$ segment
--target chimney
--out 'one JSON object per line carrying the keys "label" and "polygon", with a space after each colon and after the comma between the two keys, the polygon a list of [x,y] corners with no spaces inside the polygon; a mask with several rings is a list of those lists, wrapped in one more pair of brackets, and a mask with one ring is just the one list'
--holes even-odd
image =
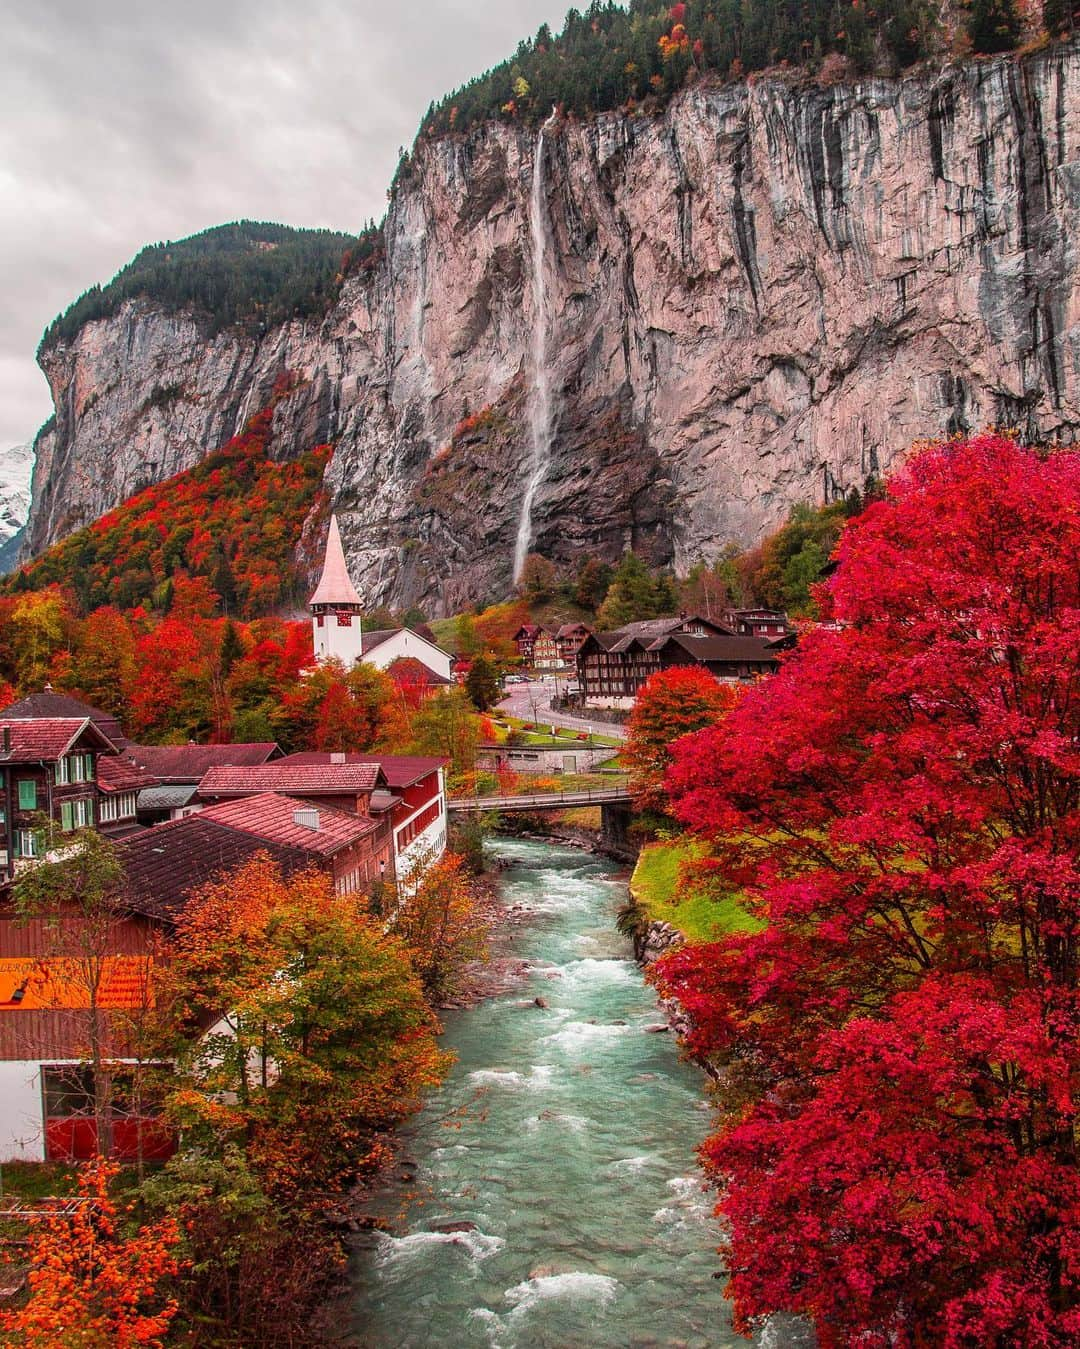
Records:
{"label": "chimney", "polygon": [[10,727],[5,725],[3,729],[3,752],[5,756],[10,755],[11,749],[11,736]]}
{"label": "chimney", "polygon": [[309,829],[313,831],[319,831],[319,810],[312,808],[294,810],[293,819],[296,826]]}
{"label": "chimney", "polygon": [[346,764],[346,754],[343,752],[331,752],[330,757],[330,764]]}

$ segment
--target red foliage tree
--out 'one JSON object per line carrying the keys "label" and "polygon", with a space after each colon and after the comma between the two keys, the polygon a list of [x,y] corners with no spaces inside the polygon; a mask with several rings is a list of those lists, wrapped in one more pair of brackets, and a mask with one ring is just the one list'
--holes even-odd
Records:
{"label": "red foliage tree", "polygon": [[754,905],[767,927],[668,957],[659,978],[691,1014],[693,1049],[727,1063],[732,1107],[703,1152],[729,1226],[730,1289],[741,1328],[781,1307],[812,1317],[822,1345],[1068,1345],[1080,1338],[1080,1171],[1076,1135],[1080,1054],[1080,455],[1070,450],[1045,455],[987,436],[924,449],[840,541],[838,571],[821,601],[842,627],[812,634],[773,680],[750,691],[723,724],[678,743],[668,783],[680,817],[712,845],[712,867]]}
{"label": "red foliage tree", "polygon": [[671,745],[680,737],[712,725],[730,710],[736,701],[737,691],[730,686],[721,684],[700,666],[684,666],[658,672],[652,676],[641,689],[628,722],[628,733],[622,754],[630,769],[630,784],[636,806],[640,809],[668,810],[668,800],[664,788],[664,778],[671,762]]}
{"label": "red foliage tree", "polygon": [[420,707],[428,696],[431,686],[431,672],[422,662],[413,657],[404,657],[396,660],[388,667],[387,672],[397,688],[406,707],[414,711]]}

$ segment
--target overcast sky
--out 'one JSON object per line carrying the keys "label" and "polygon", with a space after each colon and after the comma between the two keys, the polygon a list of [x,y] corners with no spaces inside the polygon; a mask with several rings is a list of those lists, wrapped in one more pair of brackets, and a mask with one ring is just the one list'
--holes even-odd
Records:
{"label": "overcast sky", "polygon": [[558,26],[570,0],[353,0],[0,0],[0,449],[30,439],[52,410],[47,386],[33,356],[45,325],[90,285],[107,280],[146,243],[176,238],[240,217],[354,231],[369,217],[381,218],[399,146],[410,144],[427,104],[510,54],[545,21]]}

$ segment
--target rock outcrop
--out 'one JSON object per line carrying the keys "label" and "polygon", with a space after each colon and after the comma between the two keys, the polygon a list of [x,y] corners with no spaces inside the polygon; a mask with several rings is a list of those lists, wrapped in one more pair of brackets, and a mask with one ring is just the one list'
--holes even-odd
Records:
{"label": "rock outcrop", "polygon": [[[533,509],[533,547],[562,562],[633,546],[681,567],[775,526],[794,501],[830,499],[886,468],[916,439],[998,423],[1032,437],[1071,441],[1080,421],[1077,230],[1080,203],[1080,46],[1074,43],[1022,58],[984,60],[930,75],[821,89],[771,81],[686,91],[658,118],[612,114],[547,129],[543,191],[551,235],[545,252],[555,451]],[[43,355],[56,406],[56,429],[39,439],[28,547],[35,552],[145,484],[189,465],[229,436],[287,368],[305,382],[275,413],[274,453],[288,456],[324,438],[337,444],[327,475],[355,576],[369,602],[421,603],[433,614],[508,590],[520,502],[531,462],[527,410],[535,332],[529,209],[535,133],[501,123],[417,147],[388,209],[385,260],[364,277],[349,279],[325,321],[208,338],[196,318],[136,301]]]}

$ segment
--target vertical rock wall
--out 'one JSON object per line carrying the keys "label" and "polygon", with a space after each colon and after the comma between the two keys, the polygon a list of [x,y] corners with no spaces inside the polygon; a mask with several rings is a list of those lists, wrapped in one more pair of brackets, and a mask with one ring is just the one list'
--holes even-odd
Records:
{"label": "vertical rock wall", "polygon": [[[1079,424],[1076,228],[1080,186],[1080,47],[1072,44],[1020,60],[992,59],[930,75],[822,89],[773,82],[687,90],[659,119],[611,114],[549,130],[544,183],[551,224],[549,347],[557,411],[553,465],[534,502],[535,547],[562,562],[594,550],[611,558],[630,545],[681,567],[762,534],[798,500],[825,501],[887,468],[915,439],[1000,423],[1031,437],[1070,440]],[[525,411],[533,329],[529,213],[534,132],[500,124],[418,147],[387,214],[385,261],[372,277],[349,281],[325,322],[207,338],[196,319],[135,302],[44,359],[57,406],[56,432],[39,445],[30,544],[35,551],[147,483],[189,465],[230,435],[288,368],[306,382],[276,413],[274,452],[288,456],[323,438],[338,443],[328,474],[354,571],[371,601],[421,602],[434,613],[506,591],[530,446]]]}

